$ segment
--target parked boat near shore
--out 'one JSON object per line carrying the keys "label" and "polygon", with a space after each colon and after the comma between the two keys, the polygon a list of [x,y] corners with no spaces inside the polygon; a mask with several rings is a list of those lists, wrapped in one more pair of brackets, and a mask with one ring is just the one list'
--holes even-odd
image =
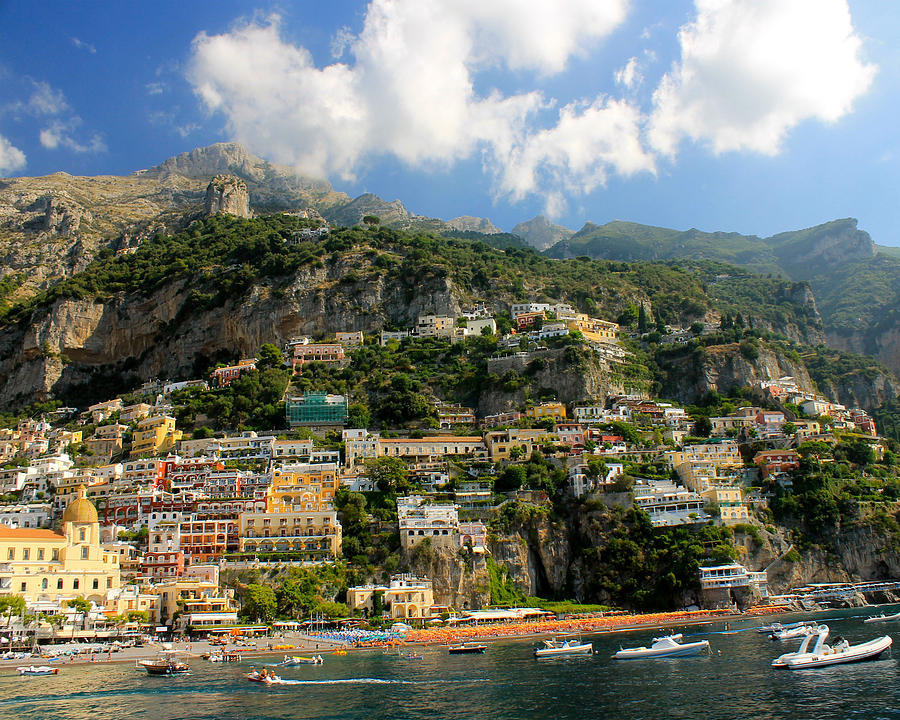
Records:
{"label": "parked boat near shore", "polygon": [[575,655],[589,655],[593,653],[593,645],[590,643],[582,643],[580,639],[573,639],[565,640],[554,638],[543,641],[543,647],[536,648],[534,652],[535,659]]}
{"label": "parked boat near shore", "polygon": [[449,646],[448,651],[449,654],[483,654],[487,649],[487,645],[474,642],[467,642]]}
{"label": "parked boat near shore", "polygon": [[36,666],[32,665],[30,666],[17,667],[17,671],[19,675],[30,676],[55,675],[60,671],[57,667],[46,666]]}
{"label": "parked boat near shore", "polygon": [[149,675],[158,676],[168,676],[185,674],[190,672],[190,668],[188,664],[178,660],[174,651],[163,651],[155,660],[145,660],[137,661],[137,667],[144,669]]}
{"label": "parked boat near shore", "polygon": [[851,663],[875,659],[891,647],[892,641],[891,636],[884,636],[856,645],[850,645],[848,641],[842,638],[836,638],[834,645],[829,645],[825,642],[828,636],[828,626],[820,626],[823,630],[805,638],[799,650],[782,656],[771,663],[775,667],[781,667],[793,670],[818,668],[839,664]]}
{"label": "parked boat near shore", "polygon": [[883,613],[879,616],[875,616],[867,618],[862,622],[866,623],[887,622],[900,620],[900,612],[889,615]]}
{"label": "parked boat near shore", "polygon": [[654,638],[650,647],[641,647],[625,649],[620,649],[613,657],[618,660],[626,660],[656,658],[687,657],[698,655],[709,648],[709,640],[703,640],[686,643],[680,642],[683,638],[682,633]]}

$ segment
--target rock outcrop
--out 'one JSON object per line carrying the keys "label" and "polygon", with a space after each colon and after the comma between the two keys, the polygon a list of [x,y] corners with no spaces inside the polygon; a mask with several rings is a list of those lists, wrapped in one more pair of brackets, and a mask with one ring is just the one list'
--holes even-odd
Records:
{"label": "rock outcrop", "polygon": [[232,175],[217,175],[210,182],[206,190],[204,211],[207,215],[224,214],[247,218],[252,217],[249,201],[249,194],[246,183],[239,178]]}
{"label": "rock outcrop", "polygon": [[544,216],[537,216],[531,220],[517,224],[512,230],[512,234],[519,236],[530,245],[540,250],[544,250],[571,237],[575,231],[549,222]]}
{"label": "rock outcrop", "polygon": [[497,234],[503,232],[493,224],[490,219],[470,216],[460,216],[447,221],[447,224],[450,228],[461,231],[472,231],[487,234]]}

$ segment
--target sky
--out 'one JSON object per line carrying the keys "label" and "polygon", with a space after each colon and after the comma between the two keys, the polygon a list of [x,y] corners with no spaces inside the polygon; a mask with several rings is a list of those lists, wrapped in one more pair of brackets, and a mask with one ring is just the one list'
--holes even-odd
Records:
{"label": "sky", "polygon": [[387,200],[400,199],[413,213],[446,219],[462,215],[488,217],[504,231],[539,214],[569,228],[618,219],[681,229],[722,230],[764,236],[851,216],[881,245],[900,245],[900,122],[900,6],[884,0],[347,0],[249,3],[235,0],[172,3],[26,2],[0,0],[0,176],[38,176],[62,170],[74,175],[125,174],[155,165],[180,152],[222,141],[240,141],[254,154],[324,180],[353,196],[370,191]]}

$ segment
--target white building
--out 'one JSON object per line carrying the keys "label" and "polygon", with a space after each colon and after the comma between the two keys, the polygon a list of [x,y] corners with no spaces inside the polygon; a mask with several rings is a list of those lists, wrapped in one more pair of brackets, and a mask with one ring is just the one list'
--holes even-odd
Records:
{"label": "white building", "polygon": [[706,503],[705,499],[700,495],[668,481],[651,481],[646,484],[636,485],[634,489],[634,505],[648,514],[654,526],[668,526],[684,524],[703,523],[710,519],[703,509]]}
{"label": "white building", "polygon": [[365,459],[378,457],[380,433],[371,432],[366,429],[346,429],[341,432],[344,445],[344,466],[351,469],[358,464],[364,463]]}
{"label": "white building", "polygon": [[459,548],[459,529],[458,506],[454,504],[425,504],[423,496],[409,496],[397,498],[398,518],[402,550],[408,552],[425,539],[429,539],[432,545],[454,548]]}

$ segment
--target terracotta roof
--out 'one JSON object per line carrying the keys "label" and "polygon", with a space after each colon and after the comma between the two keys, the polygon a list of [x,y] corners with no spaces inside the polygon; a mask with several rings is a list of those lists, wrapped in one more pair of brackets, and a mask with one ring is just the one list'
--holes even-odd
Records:
{"label": "terracotta roof", "polygon": [[65,536],[48,529],[26,528],[9,528],[0,524],[0,540],[23,540],[27,539],[44,540],[65,540]]}

